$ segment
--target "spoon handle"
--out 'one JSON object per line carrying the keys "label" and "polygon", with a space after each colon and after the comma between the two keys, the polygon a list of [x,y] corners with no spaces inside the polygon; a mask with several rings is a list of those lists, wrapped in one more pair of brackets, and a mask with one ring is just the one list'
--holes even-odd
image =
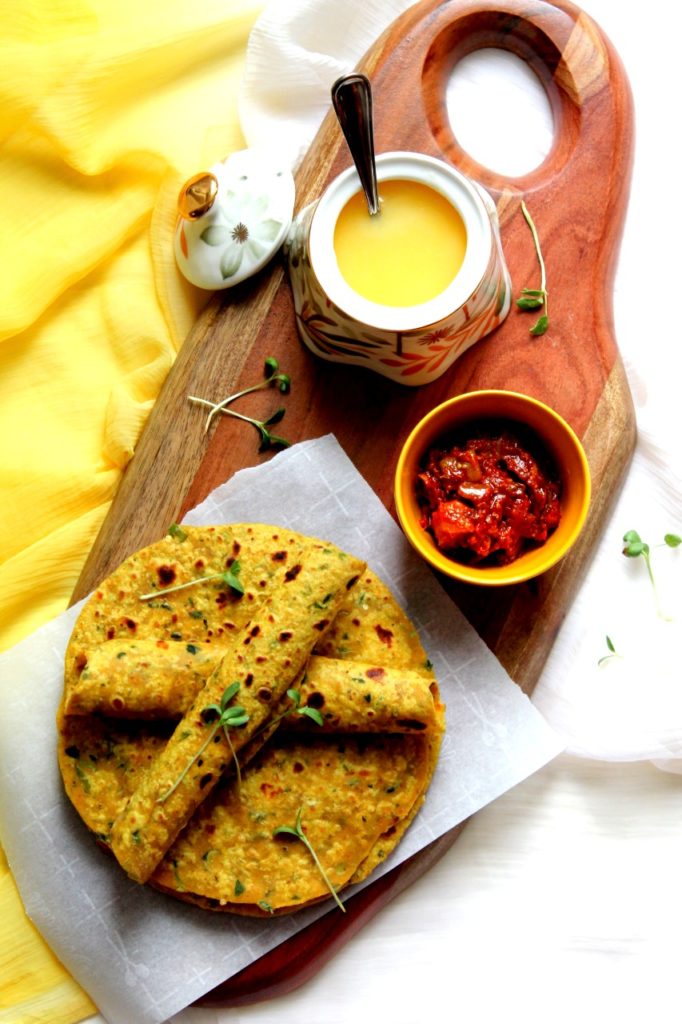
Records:
{"label": "spoon handle", "polygon": [[372,215],[379,213],[379,202],[374,148],[372,110],[372,97],[369,79],[364,74],[352,73],[339,77],[331,89],[333,105],[348,145],[367,200],[369,212]]}

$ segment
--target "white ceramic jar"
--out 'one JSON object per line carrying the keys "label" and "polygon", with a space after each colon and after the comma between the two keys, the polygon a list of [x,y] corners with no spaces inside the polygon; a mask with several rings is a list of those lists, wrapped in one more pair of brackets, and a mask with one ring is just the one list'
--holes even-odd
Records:
{"label": "white ceramic jar", "polygon": [[424,154],[392,151],[376,157],[378,183],[394,179],[416,181],[439,192],[457,209],[466,227],[467,241],[463,264],[449,285],[431,300],[410,306],[384,306],[360,295],[350,287],[340,272],[334,247],[335,226],[342,209],[361,186],[355,168],[350,168],[335,178],[318,201],[304,208],[295,218],[285,244],[299,333],[307,348],[324,359],[364,366],[406,385],[422,385],[439,377],[467,348],[495,328],[508,313],[511,302],[511,284],[502,251],[496,208],[488,193],[447,163]]}

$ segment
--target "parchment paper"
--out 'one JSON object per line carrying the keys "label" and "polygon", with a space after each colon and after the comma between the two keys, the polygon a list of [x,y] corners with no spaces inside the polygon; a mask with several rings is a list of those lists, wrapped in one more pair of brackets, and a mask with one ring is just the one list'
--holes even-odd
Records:
{"label": "parchment paper", "polygon": [[[315,908],[294,916],[262,921],[208,913],[131,882],[107,853],[99,849],[65,797],[57,768],[55,714],[61,693],[64,650],[78,611],[77,605],[0,658],[4,710],[0,722],[0,834],[27,912],[54,951],[95,1002],[110,1024],[159,1024],[321,914],[339,910]],[[447,732],[439,765],[425,804],[402,843],[376,877],[417,851],[545,764],[562,749],[558,739],[464,619],[332,436],[295,445],[261,466],[239,472],[186,517],[188,524],[257,521],[284,526],[326,539],[364,559],[391,588],[417,626],[436,672],[447,707]]]}

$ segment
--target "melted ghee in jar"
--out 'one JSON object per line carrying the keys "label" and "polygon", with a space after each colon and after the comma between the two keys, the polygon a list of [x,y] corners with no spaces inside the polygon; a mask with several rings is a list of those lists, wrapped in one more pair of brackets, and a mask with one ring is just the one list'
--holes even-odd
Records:
{"label": "melted ghee in jar", "polygon": [[369,216],[364,193],[356,193],[342,209],[335,226],[334,247],[340,272],[352,289],[365,298],[379,304],[406,307],[430,301],[450,285],[461,267],[467,244],[466,229],[461,215],[442,194],[420,182],[403,179],[381,181],[379,190],[381,205],[379,215]]}

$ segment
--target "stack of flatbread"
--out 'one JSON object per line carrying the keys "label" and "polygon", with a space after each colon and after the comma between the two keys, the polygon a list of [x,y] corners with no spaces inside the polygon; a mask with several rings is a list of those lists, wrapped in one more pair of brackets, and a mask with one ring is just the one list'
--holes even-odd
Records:
{"label": "stack of flatbread", "polygon": [[80,817],[131,878],[208,909],[263,916],[290,912],[331,896],[367,876],[394,849],[420,807],[434,771],[444,727],[444,712],[433,671],[415,630],[384,584],[360,561],[331,544],[269,525],[240,525],[174,528],[165,539],[130,556],[92,595],[77,620],[66,652],[64,693],[58,716],[59,763],[66,791]]}

